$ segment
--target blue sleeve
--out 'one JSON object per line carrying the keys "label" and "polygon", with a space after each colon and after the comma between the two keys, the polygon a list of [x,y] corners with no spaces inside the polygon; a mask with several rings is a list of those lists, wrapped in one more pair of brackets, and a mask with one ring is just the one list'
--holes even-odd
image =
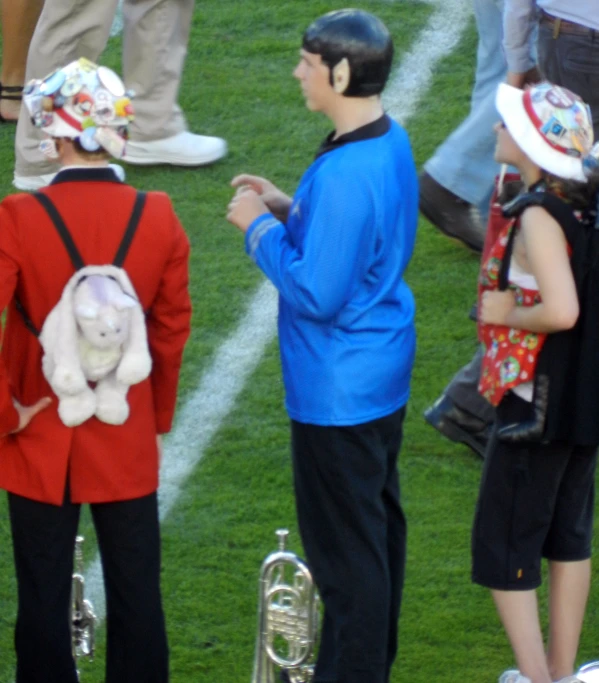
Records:
{"label": "blue sleeve", "polygon": [[302,196],[299,206],[300,217],[290,218],[301,222],[300,239],[294,244],[285,226],[268,213],[256,219],[246,234],[246,249],[288,304],[304,315],[319,320],[328,320],[334,317],[364,280],[374,248],[375,236],[375,199],[368,184],[364,184],[364,178],[347,173],[318,173],[313,179],[309,197]]}

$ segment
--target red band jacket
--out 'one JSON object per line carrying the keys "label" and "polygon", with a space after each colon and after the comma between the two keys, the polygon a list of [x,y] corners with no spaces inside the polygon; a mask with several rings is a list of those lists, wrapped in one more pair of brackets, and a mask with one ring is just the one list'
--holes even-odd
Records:
{"label": "red band jacket", "polygon": [[[72,502],[105,502],[138,498],[158,489],[158,457],[156,436],[171,429],[176,402],[177,386],[184,347],[190,331],[191,305],[188,290],[189,242],[166,193],[149,192],[136,234],[123,264],[147,313],[148,337],[153,366],[150,378],[128,389],[130,416],[122,426],[112,426],[92,418],[76,428],[66,427],[58,417],[57,400],[42,373],[42,349],[37,337],[27,328],[14,303],[18,298],[38,331],[75,269],[61,240],[42,205],[31,195],[19,194],[7,197],[0,205],[0,310],[8,309],[0,359],[0,461],[0,487],[24,497],[59,505],[63,501],[67,477]],[[118,181],[109,168],[64,169],[44,192],[50,197],[60,213],[86,265],[111,264],[130,217],[136,195],[135,189]],[[11,435],[19,422],[12,400],[14,396],[22,405],[31,405],[47,395],[53,398],[51,405],[39,413],[23,431]]]}

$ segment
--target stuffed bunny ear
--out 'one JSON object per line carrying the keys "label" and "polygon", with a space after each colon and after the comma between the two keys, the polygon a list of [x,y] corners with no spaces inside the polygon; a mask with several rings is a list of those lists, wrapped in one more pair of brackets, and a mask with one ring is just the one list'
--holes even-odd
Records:
{"label": "stuffed bunny ear", "polygon": [[134,308],[138,303],[136,299],[126,293],[122,291],[118,293],[115,292],[110,301],[114,306],[117,310],[122,311],[122,310]]}
{"label": "stuffed bunny ear", "polygon": [[104,275],[98,275],[90,277],[90,285],[94,287],[98,292],[97,298],[100,302],[114,307],[119,311],[132,308],[136,306],[138,302],[135,296],[128,292],[127,283],[124,279],[121,270],[113,267],[107,267],[112,270]]}
{"label": "stuffed bunny ear", "polygon": [[75,317],[80,318],[92,320],[97,318],[99,309],[98,306],[91,303],[79,303],[75,308]]}

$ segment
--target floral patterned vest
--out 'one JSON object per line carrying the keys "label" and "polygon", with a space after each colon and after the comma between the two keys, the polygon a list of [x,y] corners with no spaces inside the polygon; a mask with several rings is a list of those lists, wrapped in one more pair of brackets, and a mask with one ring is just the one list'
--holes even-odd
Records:
{"label": "floral patterned vest", "polygon": [[[547,335],[512,328],[502,325],[483,324],[478,322],[478,336],[485,349],[478,391],[494,406],[498,405],[506,392],[518,385],[532,381],[538,357]],[[519,218],[514,218],[503,227],[482,266],[479,279],[479,305],[483,292],[500,290],[500,272],[510,237],[519,227]],[[515,292],[516,306],[533,306],[541,301],[538,290],[526,289],[508,281],[508,288]]]}

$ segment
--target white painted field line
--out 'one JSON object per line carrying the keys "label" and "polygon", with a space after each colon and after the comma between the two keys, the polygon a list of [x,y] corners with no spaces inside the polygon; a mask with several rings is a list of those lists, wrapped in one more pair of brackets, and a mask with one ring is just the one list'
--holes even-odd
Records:
{"label": "white painted field line", "polygon": [[[268,343],[273,340],[276,332],[276,294],[269,282],[263,282],[249,304],[248,309],[235,331],[217,350],[214,360],[202,378],[199,386],[180,411],[173,432],[166,438],[159,496],[161,521],[167,516],[179,497],[183,484],[198,463],[221,423],[232,408],[248,377],[257,366]],[[405,58],[394,76],[384,99],[389,114],[404,122],[414,112],[419,100],[429,87],[434,65],[453,50],[458,43],[470,15],[470,0],[427,0],[437,7],[421,37]],[[86,573],[86,595],[93,603],[100,623],[105,617],[105,603],[100,560],[96,557]]]}
{"label": "white painted field line", "polygon": [[123,11],[122,7],[123,3],[123,0],[119,0],[117,9],[113,23],[111,28],[110,35],[113,36],[119,35],[123,29]]}
{"label": "white painted field line", "polygon": [[430,86],[435,65],[444,57],[450,54],[457,46],[472,14],[471,2],[464,2],[464,0],[426,0],[436,7],[427,24],[410,50],[402,59],[400,66],[392,76],[383,95],[383,101],[388,114],[403,124],[413,115],[420,99]]}

